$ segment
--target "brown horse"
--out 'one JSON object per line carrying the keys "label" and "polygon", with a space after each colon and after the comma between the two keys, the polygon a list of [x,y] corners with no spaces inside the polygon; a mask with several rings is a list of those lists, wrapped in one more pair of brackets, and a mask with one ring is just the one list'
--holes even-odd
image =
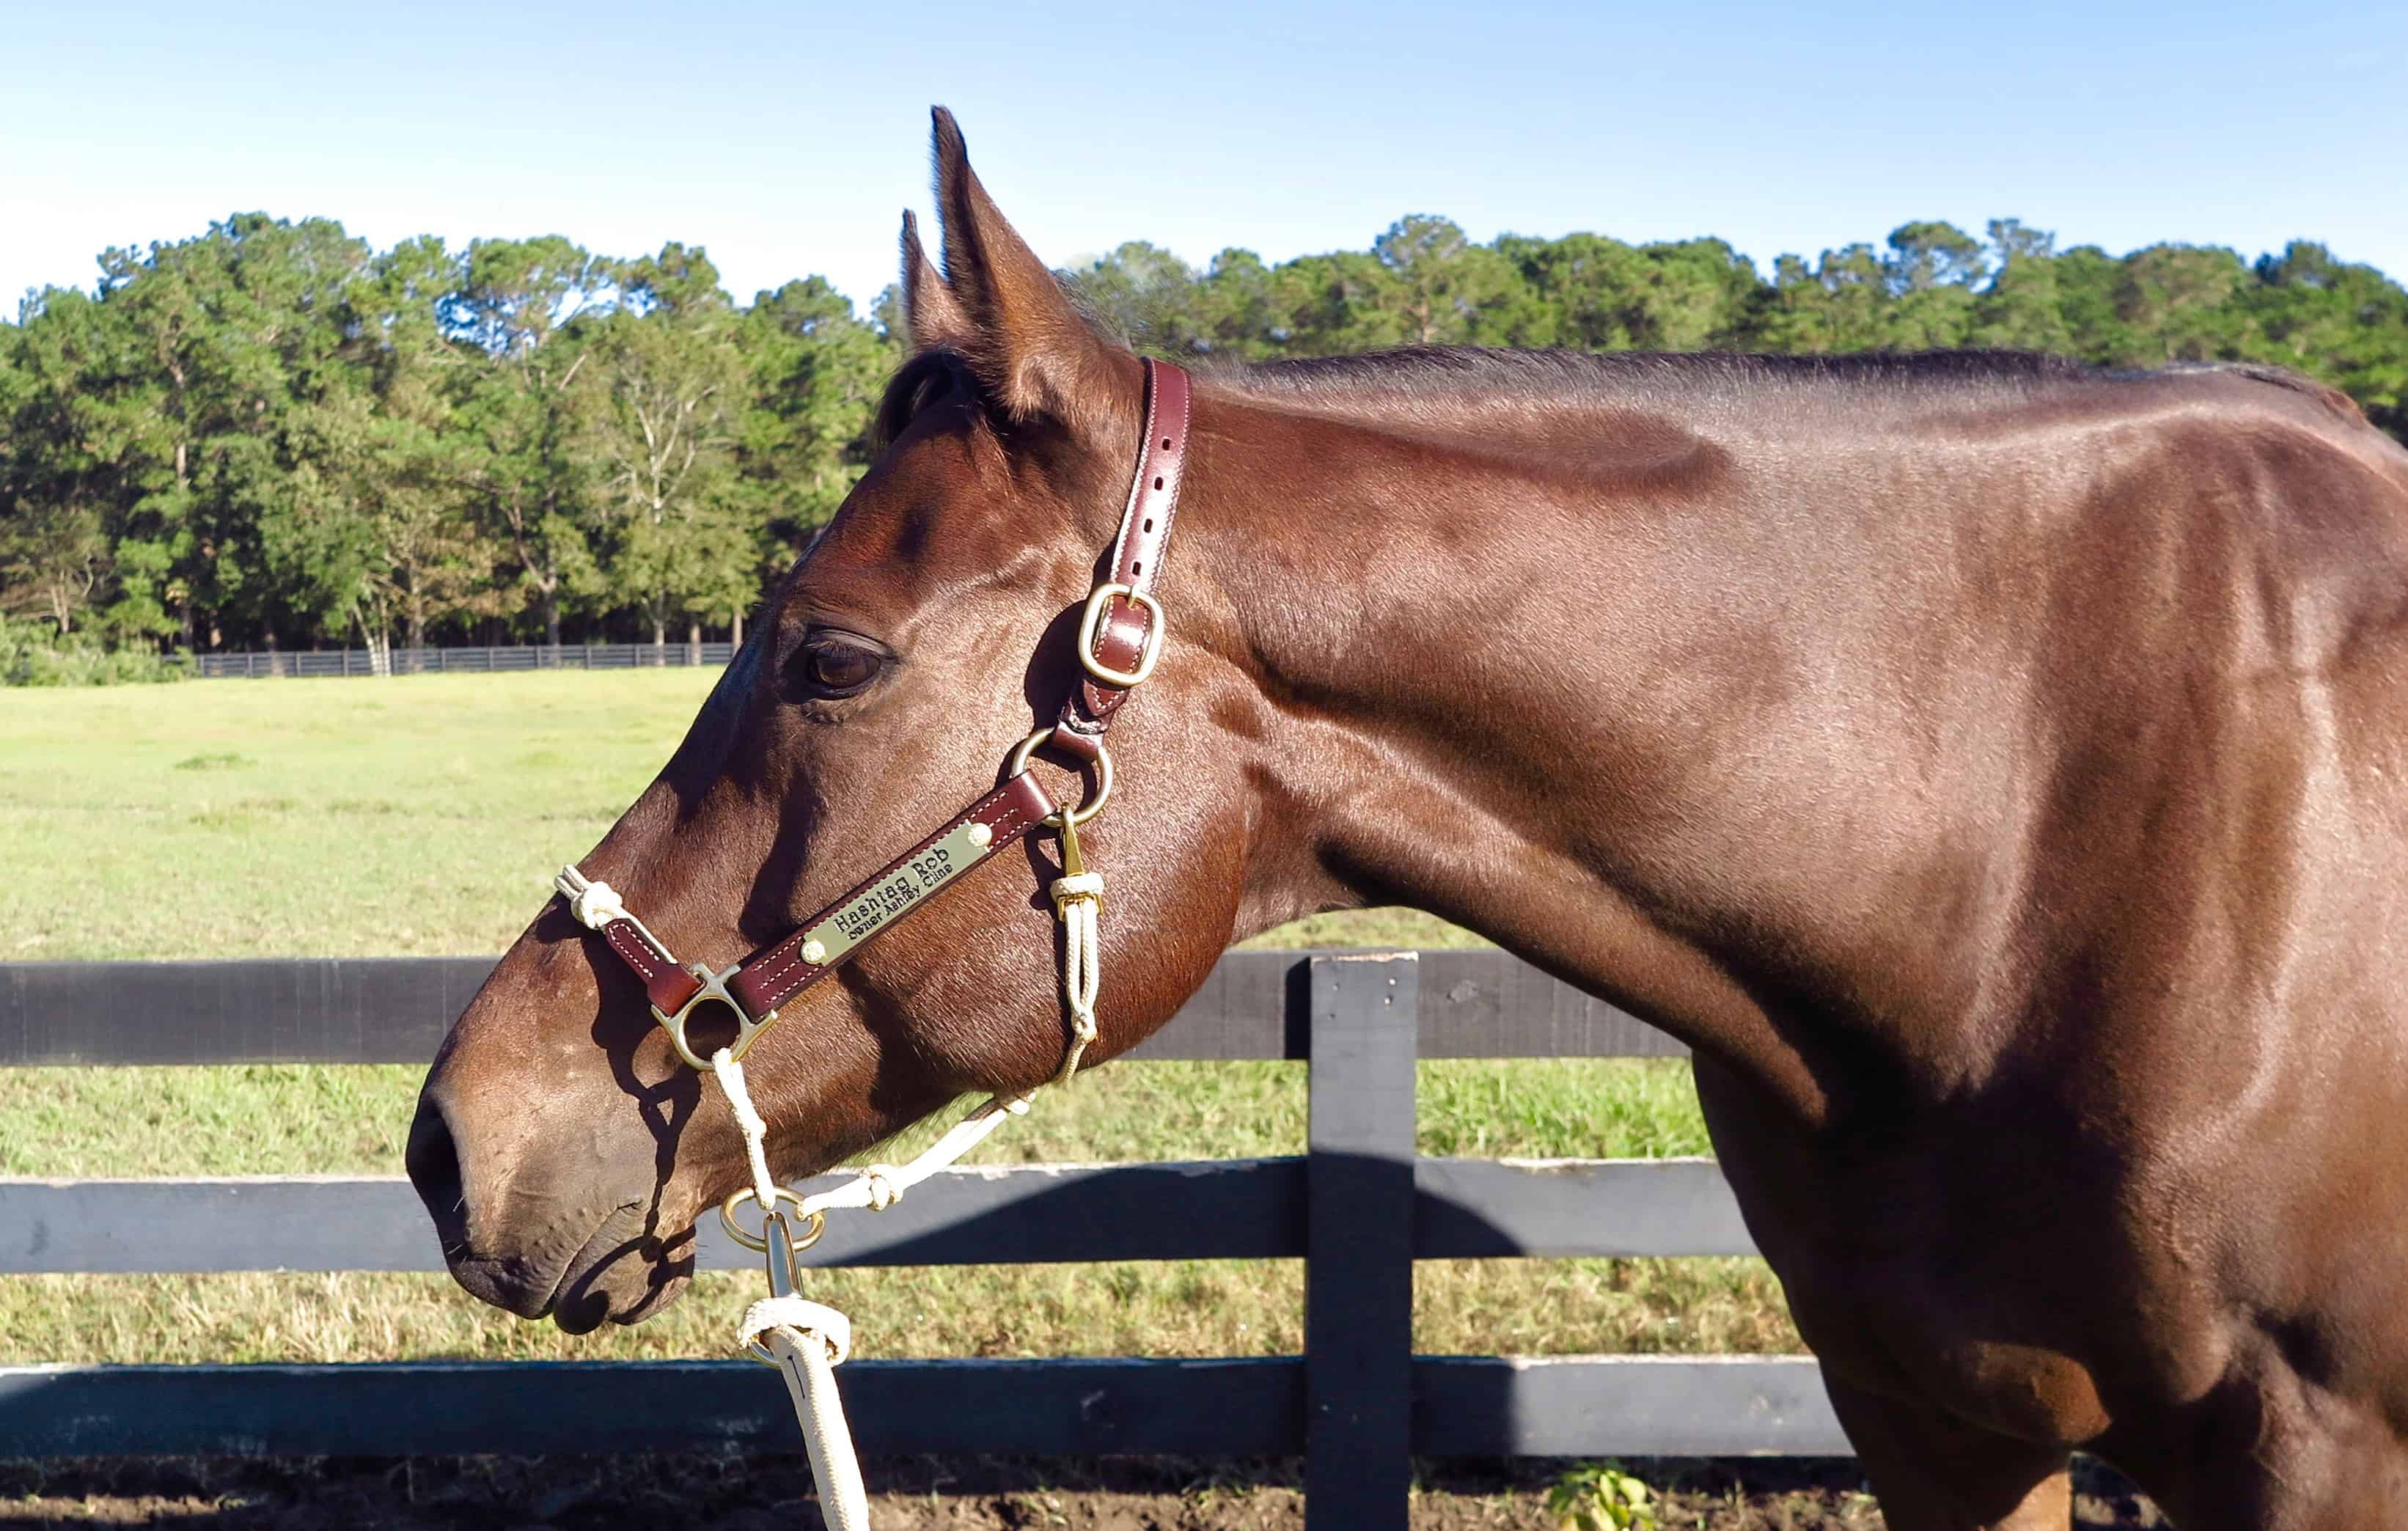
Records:
{"label": "brown horse", "polygon": [[[2408,456],[2336,395],[2285,373],[2214,366],[2114,376],[2019,355],[1777,359],[1423,351],[1221,369],[1197,379],[1179,540],[1162,578],[1171,641],[1114,737],[1123,780],[1085,851],[1112,879],[1099,1060],[1159,1027],[1233,940],[1314,909],[1405,903],[1459,922],[1687,1041],[1720,1156],[1896,1528],[2065,1525],[2071,1448],[2120,1463],[2189,1528],[2408,1525]],[[789,578],[659,778],[587,858],[678,952],[726,961],[759,949],[968,800],[1073,685],[1072,626],[1120,511],[1141,419],[1141,364],[1089,323],[990,203],[941,111],[936,136],[943,274],[903,235],[912,355],[882,405],[887,450]],[[748,1180],[730,1114],[651,1022],[641,988],[555,901],[529,926],[454,1028],[428,1079],[408,1156],[459,1281],[485,1300],[577,1330],[654,1312],[684,1281],[695,1212]],[[790,1008],[750,1061],[781,1175],[819,1172],[964,1094],[1042,1084],[1064,1049],[1051,914],[1018,865],[983,869]]]}

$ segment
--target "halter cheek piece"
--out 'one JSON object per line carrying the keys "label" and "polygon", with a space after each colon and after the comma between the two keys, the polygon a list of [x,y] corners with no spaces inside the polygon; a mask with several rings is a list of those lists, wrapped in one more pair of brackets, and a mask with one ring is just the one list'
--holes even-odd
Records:
{"label": "halter cheek piece", "polygon": [[[1080,856],[1077,829],[1101,810],[1112,788],[1112,768],[1103,737],[1130,691],[1150,677],[1161,653],[1167,620],[1153,591],[1173,523],[1187,447],[1191,384],[1181,367],[1147,360],[1143,438],[1106,579],[1094,587],[1082,614],[1077,650],[1083,671],[1054,723],[1022,740],[1007,757],[1002,783],[782,938],[748,961],[716,971],[702,963],[681,964],[607,883],[589,880],[574,866],[562,869],[555,883],[580,921],[597,932],[643,983],[653,1014],[684,1061],[699,1070],[714,1066],[690,1041],[687,1025],[699,1006],[724,1003],[737,1020],[737,1033],[724,1051],[736,1061],[778,1020],[782,1007],[964,879],[971,869],[1043,824],[1061,837],[1065,876],[1053,888],[1063,913],[1077,937],[1082,914],[1091,959],[1100,880],[1086,872]],[[1081,805],[1059,808],[1027,770],[1034,750],[1054,748],[1094,771],[1094,793]],[[1091,982],[1085,1007],[1072,994],[1073,1033],[1059,1078],[1068,1079],[1093,1034]]]}

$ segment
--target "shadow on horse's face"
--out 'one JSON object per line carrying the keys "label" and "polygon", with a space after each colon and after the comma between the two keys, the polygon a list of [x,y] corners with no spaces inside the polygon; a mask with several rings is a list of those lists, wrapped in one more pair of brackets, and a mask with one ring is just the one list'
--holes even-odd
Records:
{"label": "shadow on horse's face", "polygon": [[[1077,617],[1120,512],[1142,418],[1142,374],[1135,358],[1094,336],[979,191],[946,122],[939,137],[951,277],[936,278],[907,234],[907,283],[920,354],[899,374],[882,416],[892,442],[818,544],[780,587],[666,768],[580,866],[617,889],[675,953],[722,966],[755,953],[990,787],[1015,743],[1054,718],[1074,681]],[[556,899],[522,936],[454,1026],[428,1076],[408,1147],[408,1166],[461,1284],[486,1301],[575,1330],[642,1318],[672,1296],[691,1268],[695,1216],[748,1180],[739,1135],[717,1087],[679,1059],[629,972]],[[1047,884],[1060,870],[1050,833],[1010,847],[792,1003],[745,1060],[781,1179],[820,1172],[968,1092],[1031,1089],[1054,1075],[1067,1039]],[[1229,938],[1239,906],[1250,721],[1261,704],[1241,675],[1198,642],[1217,606],[1200,559],[1165,586],[1174,641],[1112,738],[1122,769],[1110,811],[1082,834],[1089,865],[1110,874],[1098,1060],[1132,1046],[1194,990]],[[1054,800],[1080,801],[1080,780],[1048,766]]]}

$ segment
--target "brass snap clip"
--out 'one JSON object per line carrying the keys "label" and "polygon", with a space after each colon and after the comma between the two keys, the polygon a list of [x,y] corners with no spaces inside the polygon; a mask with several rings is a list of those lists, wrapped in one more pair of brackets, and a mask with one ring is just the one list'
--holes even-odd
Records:
{"label": "brass snap clip", "polygon": [[[761,1248],[765,1249],[767,1280],[771,1298],[795,1297],[798,1289],[798,1259],[800,1252],[817,1239],[821,1223],[814,1223],[811,1231],[798,1238],[793,1234],[784,1211],[774,1204],[766,1211]],[[781,1365],[778,1357],[756,1338],[746,1341],[745,1351],[756,1359],[772,1366]],[[728,1231],[741,1238],[731,1221]],[[821,1221],[821,1213],[812,1212],[810,1218]],[[791,1195],[781,1188],[781,1196]]]}

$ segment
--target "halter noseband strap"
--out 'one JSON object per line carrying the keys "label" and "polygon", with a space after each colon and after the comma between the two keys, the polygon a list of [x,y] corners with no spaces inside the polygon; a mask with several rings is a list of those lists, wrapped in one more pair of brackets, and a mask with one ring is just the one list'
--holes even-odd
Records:
{"label": "halter noseband strap", "polygon": [[[704,1070],[712,1066],[685,1035],[695,1007],[716,1000],[728,1006],[738,1027],[725,1051],[738,1060],[787,1003],[962,879],[966,872],[1042,824],[1053,823],[1066,837],[1066,862],[1075,861],[1075,825],[1099,809],[1111,785],[1111,765],[1102,738],[1128,693],[1150,676],[1160,654],[1167,626],[1154,587],[1172,526],[1188,446],[1190,382],[1176,365],[1147,360],[1143,440],[1107,576],[1088,596],[1077,644],[1082,673],[1054,725],[1030,736],[1010,754],[1002,783],[783,938],[745,963],[715,972],[703,964],[681,965],[606,883],[589,881],[574,866],[563,869],[555,883],[580,922],[595,930],[642,981],[653,1013],[686,1063]],[[1097,771],[1096,793],[1082,806],[1058,809],[1026,768],[1032,750],[1051,745]]]}

